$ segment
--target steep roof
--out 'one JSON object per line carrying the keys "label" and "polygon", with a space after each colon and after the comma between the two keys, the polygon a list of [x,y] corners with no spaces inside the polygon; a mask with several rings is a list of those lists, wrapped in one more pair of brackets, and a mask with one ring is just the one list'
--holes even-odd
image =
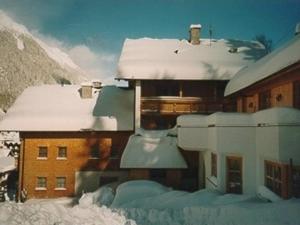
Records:
{"label": "steep roof", "polygon": [[140,129],[137,133],[131,136],[130,137],[127,144],[122,156],[120,164],[120,168],[187,168],[187,165],[183,157],[179,151],[177,147],[177,137],[171,136],[168,130],[158,131],[148,131]]}
{"label": "steep roof", "polygon": [[225,90],[225,97],[232,94],[251,85],[264,79],[283,69],[300,61],[300,35],[297,35],[292,39],[279,48],[275,50],[261,59],[257,61],[257,62],[242,69],[231,79],[227,86]]}
{"label": "steep roof", "polygon": [[133,130],[133,118],[134,98],[133,91],[119,88],[115,86],[106,86],[102,88],[100,92],[94,92],[93,97],[89,99],[81,99],[79,91],[81,87],[78,85],[44,85],[27,88],[16,101],[6,114],[0,124],[0,130],[13,131],[76,131],[87,130],[106,131],[129,130]]}
{"label": "steep roof", "polygon": [[192,45],[187,40],[169,39],[157,39],[143,38],[139,39],[126,39],[124,43],[118,66],[117,79],[164,79],[187,80],[229,80],[238,70],[262,57],[266,50],[259,43],[251,41],[231,40],[226,40],[222,39],[218,40],[201,39],[200,45]]}

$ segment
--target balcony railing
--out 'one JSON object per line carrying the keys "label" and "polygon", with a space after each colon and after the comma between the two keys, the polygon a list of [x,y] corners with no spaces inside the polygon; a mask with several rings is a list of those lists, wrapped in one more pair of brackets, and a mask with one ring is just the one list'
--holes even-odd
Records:
{"label": "balcony railing", "polygon": [[203,113],[212,113],[218,111],[223,111],[223,105],[222,101],[217,101],[216,99],[210,98],[188,97],[178,97],[161,96],[157,97],[141,97],[141,110],[142,114],[180,114]]}

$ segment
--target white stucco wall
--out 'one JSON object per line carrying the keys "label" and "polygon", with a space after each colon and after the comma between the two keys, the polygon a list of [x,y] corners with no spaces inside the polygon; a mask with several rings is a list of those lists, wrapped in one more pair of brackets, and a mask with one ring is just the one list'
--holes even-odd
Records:
{"label": "white stucco wall", "polygon": [[208,136],[207,127],[179,127],[178,130],[178,146],[184,149],[185,150],[199,151],[203,151],[208,149]]}
{"label": "white stucco wall", "polygon": [[279,157],[280,161],[288,163],[291,157],[293,160],[293,164],[298,165],[300,165],[300,125],[298,126],[280,126],[279,129]]}
{"label": "white stucco wall", "polygon": [[135,130],[139,129],[141,126],[141,82],[140,80],[136,80],[135,87],[135,112],[134,117],[135,115]]}
{"label": "white stucco wall", "polygon": [[[179,128],[178,138],[182,144],[182,148],[187,147],[191,150],[200,150],[203,157],[205,170],[205,183],[207,188],[216,188],[222,192],[226,192],[226,156],[238,156],[243,158],[243,193],[248,194],[255,194],[259,186],[264,185],[264,177],[265,173],[264,164],[266,160],[283,163],[288,163],[292,157],[294,165],[300,165],[300,111],[292,108],[272,108],[252,114],[245,114],[237,113],[235,118],[235,113],[216,113],[206,117],[200,116],[198,123],[195,115],[188,122],[189,116],[180,120],[190,126],[200,126],[202,127],[185,128],[184,132],[180,132]],[[217,153],[217,168],[218,178],[211,177],[211,152]]]}
{"label": "white stucco wall", "polygon": [[[209,136],[210,150],[205,152],[204,155],[205,162],[206,180],[207,187],[211,188],[215,188],[222,192],[226,192],[226,167],[226,156],[237,156],[242,157],[243,171],[242,177],[243,181],[243,193],[248,194],[254,194],[256,190],[255,169],[256,160],[255,153],[255,127],[209,127],[208,130]],[[211,176],[211,154],[213,151],[217,156],[217,172],[218,176],[217,179]]]}

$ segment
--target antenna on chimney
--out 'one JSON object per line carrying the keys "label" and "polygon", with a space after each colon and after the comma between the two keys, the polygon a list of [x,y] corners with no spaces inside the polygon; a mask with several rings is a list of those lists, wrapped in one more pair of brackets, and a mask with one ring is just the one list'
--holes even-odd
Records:
{"label": "antenna on chimney", "polygon": [[210,45],[211,47],[212,34],[212,27],[210,23],[209,28],[209,35],[210,41]]}

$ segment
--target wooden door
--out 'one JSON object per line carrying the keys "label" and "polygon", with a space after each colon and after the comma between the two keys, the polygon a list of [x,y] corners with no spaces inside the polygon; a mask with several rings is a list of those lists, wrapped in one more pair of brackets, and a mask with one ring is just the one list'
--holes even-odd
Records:
{"label": "wooden door", "polygon": [[227,192],[230,193],[242,194],[243,187],[242,184],[242,157],[235,157],[231,156],[226,158],[227,170]]}

